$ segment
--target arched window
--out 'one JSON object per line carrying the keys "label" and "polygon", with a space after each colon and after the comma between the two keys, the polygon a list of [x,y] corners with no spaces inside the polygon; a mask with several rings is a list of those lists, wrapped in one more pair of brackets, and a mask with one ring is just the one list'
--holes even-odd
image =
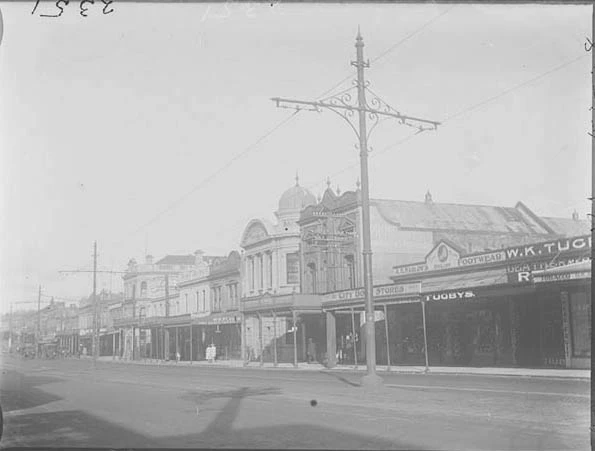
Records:
{"label": "arched window", "polygon": [[185,309],[184,313],[188,313],[188,295],[186,292],[185,297]]}
{"label": "arched window", "polygon": [[178,300],[175,305],[176,305],[176,309],[175,314],[180,314],[180,301]]}
{"label": "arched window", "polygon": [[195,311],[198,312],[199,310],[199,293],[200,292],[196,291],[196,307]]}
{"label": "arched window", "polygon": [[140,286],[140,296],[141,298],[145,298],[147,295],[147,282],[145,281],[143,281]]}

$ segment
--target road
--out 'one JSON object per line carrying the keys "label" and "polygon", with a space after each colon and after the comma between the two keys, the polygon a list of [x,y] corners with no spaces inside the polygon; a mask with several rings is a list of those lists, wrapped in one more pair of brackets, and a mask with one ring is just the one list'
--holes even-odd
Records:
{"label": "road", "polygon": [[99,361],[95,370],[88,360],[26,361],[3,358],[0,386],[0,402],[5,413],[5,430],[0,447],[62,447],[275,448],[509,450],[578,450],[590,448],[590,382],[577,380],[460,375],[428,375],[382,374],[386,386],[378,393],[369,393],[359,386],[359,375],[351,372],[278,369],[132,365]]}

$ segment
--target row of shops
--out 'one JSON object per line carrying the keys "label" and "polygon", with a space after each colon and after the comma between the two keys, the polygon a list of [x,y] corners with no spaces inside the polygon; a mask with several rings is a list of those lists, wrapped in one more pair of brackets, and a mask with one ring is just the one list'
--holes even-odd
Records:
{"label": "row of shops", "polygon": [[[555,368],[589,368],[591,356],[591,239],[589,235],[467,255],[446,242],[438,242],[423,262],[394,267],[393,283],[375,286],[373,290],[377,364],[391,366],[402,365]],[[121,321],[115,324],[114,332],[101,336],[100,355],[112,355],[120,358],[198,361],[207,359],[207,348],[215,347],[216,359],[243,360],[246,364],[318,362],[331,367],[338,365],[366,365],[365,307],[362,288],[332,292],[323,295],[295,293],[273,296],[267,293],[242,299],[241,310],[204,315],[194,314],[147,318],[141,322]]]}
{"label": "row of shops", "polygon": [[[518,263],[512,264],[506,250],[475,255],[458,261],[481,262],[465,266],[458,263],[443,269],[434,269],[421,262],[416,270],[409,264],[410,272],[396,267],[395,284],[374,287],[374,297],[377,365],[484,366],[562,368],[590,368],[591,346],[590,244],[586,253],[584,246],[547,255],[547,264],[539,265],[546,253],[542,248],[534,256],[531,252]],[[366,362],[365,347],[363,290],[348,290],[325,295],[322,305],[326,313],[327,345],[330,366],[340,363],[357,365]],[[436,247],[445,255],[451,250],[443,243]],[[590,237],[579,237],[580,243],[590,241]],[[432,251],[426,260],[432,261]]]}

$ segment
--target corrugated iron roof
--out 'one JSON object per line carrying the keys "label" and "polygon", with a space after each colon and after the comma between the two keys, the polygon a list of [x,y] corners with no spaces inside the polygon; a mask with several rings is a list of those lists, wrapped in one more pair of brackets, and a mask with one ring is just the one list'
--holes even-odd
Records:
{"label": "corrugated iron roof", "polygon": [[475,231],[501,233],[538,233],[548,234],[547,230],[537,222],[516,208],[478,205],[390,200],[371,200],[371,205],[375,207],[384,219],[403,228],[441,230]]}
{"label": "corrugated iron roof", "polygon": [[543,217],[542,219],[558,234],[568,237],[572,236],[585,235],[590,233],[590,224],[588,220],[577,220],[569,218],[561,218]]}

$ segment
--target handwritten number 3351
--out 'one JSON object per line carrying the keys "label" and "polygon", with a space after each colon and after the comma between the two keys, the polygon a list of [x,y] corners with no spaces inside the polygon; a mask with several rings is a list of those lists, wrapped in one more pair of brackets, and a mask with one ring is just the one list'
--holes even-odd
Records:
{"label": "handwritten number 3351", "polygon": [[[60,17],[64,11],[64,7],[69,5],[70,0],[58,0],[55,4],[56,8],[59,9],[59,13],[55,14],[40,14],[41,17]],[[86,4],[95,4],[95,0],[80,0],[80,15],[84,17],[88,16],[87,12],[89,9]],[[104,5],[103,10],[103,14],[108,14],[114,12],[113,8],[109,8],[110,4],[112,4],[114,0],[100,0]],[[35,6],[31,14],[34,14],[41,0],[36,0]]]}

